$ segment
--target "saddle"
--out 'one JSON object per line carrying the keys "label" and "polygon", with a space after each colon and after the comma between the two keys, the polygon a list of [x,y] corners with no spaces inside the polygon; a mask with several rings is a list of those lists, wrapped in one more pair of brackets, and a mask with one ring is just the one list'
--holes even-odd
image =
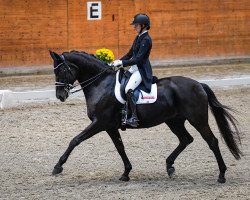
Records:
{"label": "saddle", "polygon": [[[137,104],[145,104],[154,103],[157,99],[157,87],[156,83],[158,80],[158,78],[154,76],[153,75],[153,79],[151,88],[151,92],[149,93],[146,92],[146,89],[143,83],[140,84],[134,91],[134,95],[136,98]],[[126,100],[126,98],[125,89],[131,75],[132,75],[129,71],[125,71],[122,67],[121,69],[117,71],[116,77],[115,94],[115,95],[117,99],[120,103],[125,104]]]}

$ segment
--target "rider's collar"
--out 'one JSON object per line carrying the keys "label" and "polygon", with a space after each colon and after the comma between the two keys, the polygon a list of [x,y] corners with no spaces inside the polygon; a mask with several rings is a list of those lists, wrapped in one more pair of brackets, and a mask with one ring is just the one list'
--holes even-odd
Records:
{"label": "rider's collar", "polygon": [[139,33],[139,37],[145,33],[149,31],[146,30],[140,34]]}

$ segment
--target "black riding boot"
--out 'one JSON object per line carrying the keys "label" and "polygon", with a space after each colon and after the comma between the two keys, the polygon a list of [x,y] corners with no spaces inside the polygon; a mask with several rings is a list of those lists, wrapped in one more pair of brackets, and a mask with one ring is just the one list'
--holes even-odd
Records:
{"label": "black riding boot", "polygon": [[133,90],[130,89],[127,93],[126,96],[127,96],[127,100],[131,110],[132,114],[131,118],[126,121],[127,124],[133,127],[137,127],[139,125],[138,122],[139,121],[137,117],[136,104],[136,100],[133,93]]}

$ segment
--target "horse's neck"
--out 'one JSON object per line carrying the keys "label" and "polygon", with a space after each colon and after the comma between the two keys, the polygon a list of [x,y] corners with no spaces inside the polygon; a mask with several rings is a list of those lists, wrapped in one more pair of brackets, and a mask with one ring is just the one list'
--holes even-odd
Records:
{"label": "horse's neck", "polygon": [[116,80],[115,74],[105,72],[102,76],[94,80],[93,82],[88,85],[86,84],[82,85],[82,89],[86,100],[87,105],[90,105],[94,103],[95,102],[99,102],[104,95],[113,91],[114,93],[115,82],[115,78]]}
{"label": "horse's neck", "polygon": [[85,93],[85,96],[89,91],[98,90],[99,90],[100,93],[104,91],[102,90],[109,85],[111,81],[112,83],[115,79],[115,74],[104,68],[105,69],[100,69],[91,70],[88,68],[83,68],[85,69],[81,69],[80,75],[78,77],[78,82],[83,84],[81,85],[84,93]]}
{"label": "horse's neck", "polygon": [[[106,67],[97,60],[90,55],[82,53],[73,53],[72,55],[71,53],[70,61],[74,63],[80,69],[77,76],[78,82],[83,84],[81,85],[84,93],[86,93],[89,91],[94,90],[101,88],[103,88],[104,85],[106,85],[111,81],[115,79],[115,73],[114,73],[109,70],[108,71]],[[101,89],[100,90],[102,93]]]}
{"label": "horse's neck", "polygon": [[96,67],[95,65],[91,65],[89,66],[85,65],[81,65],[80,67],[80,71],[78,75],[78,81],[85,82],[89,80],[90,82],[94,81],[95,82],[107,75],[110,74],[107,69],[107,68]]}

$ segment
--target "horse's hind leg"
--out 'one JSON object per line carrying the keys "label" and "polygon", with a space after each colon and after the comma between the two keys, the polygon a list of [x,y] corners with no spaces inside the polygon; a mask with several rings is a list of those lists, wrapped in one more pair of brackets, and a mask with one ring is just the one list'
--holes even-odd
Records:
{"label": "horse's hind leg", "polygon": [[179,141],[179,145],[177,147],[169,156],[166,160],[167,170],[169,177],[172,177],[173,173],[174,173],[175,169],[173,166],[175,160],[178,156],[189,144],[193,142],[193,137],[189,134],[184,125],[185,120],[177,120],[175,119],[174,121],[170,121],[166,122],[166,123],[174,134],[178,137]]}
{"label": "horse's hind leg", "polygon": [[225,172],[227,169],[227,168],[222,157],[219,147],[218,143],[218,139],[215,137],[210,128],[208,124],[209,123],[206,123],[203,125],[202,126],[200,122],[199,125],[191,123],[200,133],[204,140],[206,141],[209,146],[209,147],[213,152],[215,156],[219,167],[220,173],[218,178],[218,182],[221,183],[225,183],[226,181],[225,176]]}
{"label": "horse's hind leg", "polygon": [[111,138],[117,150],[123,161],[125,170],[124,171],[124,172],[120,178],[119,180],[124,181],[129,181],[129,174],[132,169],[132,166],[125,152],[124,146],[118,130],[107,130],[107,132]]}

